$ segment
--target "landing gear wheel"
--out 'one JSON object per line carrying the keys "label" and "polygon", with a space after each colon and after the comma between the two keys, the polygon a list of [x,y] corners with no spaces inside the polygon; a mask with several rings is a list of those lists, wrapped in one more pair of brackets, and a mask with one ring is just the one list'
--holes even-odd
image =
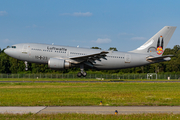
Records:
{"label": "landing gear wheel", "polygon": [[78,76],[79,78],[81,73],[81,76],[86,77],[87,73],[84,71],[84,64],[80,64],[80,68],[81,72],[79,74],[78,72]]}
{"label": "landing gear wheel", "polygon": [[28,71],[28,62],[26,61],[24,62],[26,67],[25,66],[25,71]]}
{"label": "landing gear wheel", "polygon": [[82,72],[83,77],[86,77],[87,73],[86,72]]}
{"label": "landing gear wheel", "polygon": [[28,71],[28,68],[26,66],[25,71]]}
{"label": "landing gear wheel", "polygon": [[77,75],[78,77],[82,77],[80,76],[82,75],[80,71]]}

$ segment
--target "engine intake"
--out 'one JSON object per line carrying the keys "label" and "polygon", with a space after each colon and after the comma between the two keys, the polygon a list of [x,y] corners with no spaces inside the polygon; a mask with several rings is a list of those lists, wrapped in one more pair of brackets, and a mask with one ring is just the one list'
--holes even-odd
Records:
{"label": "engine intake", "polygon": [[63,59],[51,58],[48,60],[48,67],[52,69],[69,69],[71,67],[71,63],[67,62]]}

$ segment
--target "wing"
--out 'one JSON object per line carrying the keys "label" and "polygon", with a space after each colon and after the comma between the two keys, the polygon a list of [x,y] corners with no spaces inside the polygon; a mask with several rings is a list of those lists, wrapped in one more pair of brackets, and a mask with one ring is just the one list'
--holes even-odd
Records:
{"label": "wing", "polygon": [[103,58],[101,59],[107,59],[105,57],[107,53],[108,53],[110,52],[103,51],[99,53],[88,54],[86,55],[72,56],[68,58],[71,59],[72,59],[79,62],[79,63],[83,63],[82,62],[87,65],[93,67],[93,65],[95,62],[95,60],[102,61],[99,59]]}

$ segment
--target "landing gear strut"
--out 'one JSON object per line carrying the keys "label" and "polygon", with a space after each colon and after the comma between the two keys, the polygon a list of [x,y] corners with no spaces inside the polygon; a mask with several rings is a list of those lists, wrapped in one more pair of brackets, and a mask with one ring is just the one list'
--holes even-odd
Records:
{"label": "landing gear strut", "polygon": [[26,67],[25,66],[25,71],[28,71],[28,62],[26,61],[24,62]]}
{"label": "landing gear strut", "polygon": [[84,70],[84,64],[80,64],[80,69],[82,71],[77,74],[78,77],[84,76],[82,77],[86,77],[87,74]]}

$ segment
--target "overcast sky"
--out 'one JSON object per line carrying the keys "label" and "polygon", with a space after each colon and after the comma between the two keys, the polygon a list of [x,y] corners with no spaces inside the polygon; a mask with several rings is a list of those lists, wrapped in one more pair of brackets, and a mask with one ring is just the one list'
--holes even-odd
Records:
{"label": "overcast sky", "polygon": [[180,32],[180,0],[0,0],[0,48],[2,49],[17,43],[42,43],[59,45],[74,46],[78,46],[87,48],[94,47],[99,47],[106,50],[110,47],[116,47],[120,51],[130,51],[135,49],[143,44],[151,37],[157,32],[165,26],[177,26],[177,28],[167,47],[171,48],[175,45],[180,45],[180,40],[178,35]]}

